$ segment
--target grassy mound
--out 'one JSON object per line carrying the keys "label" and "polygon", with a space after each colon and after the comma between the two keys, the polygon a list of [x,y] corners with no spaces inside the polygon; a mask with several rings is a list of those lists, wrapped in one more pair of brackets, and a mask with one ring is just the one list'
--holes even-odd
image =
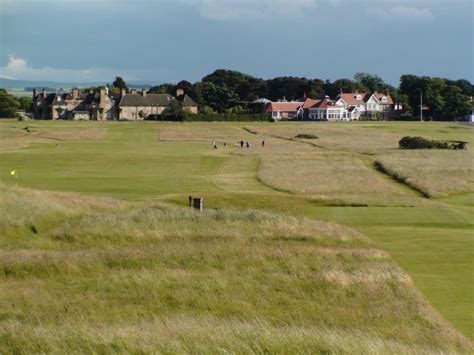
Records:
{"label": "grassy mound", "polygon": [[264,352],[294,353],[299,352],[472,352],[471,344],[434,312],[417,293],[408,277],[382,252],[374,248],[363,235],[337,224],[301,219],[260,211],[209,210],[202,213],[155,203],[140,204],[61,193],[53,193],[0,186],[0,311],[0,353],[62,352],[236,352],[241,353]]}

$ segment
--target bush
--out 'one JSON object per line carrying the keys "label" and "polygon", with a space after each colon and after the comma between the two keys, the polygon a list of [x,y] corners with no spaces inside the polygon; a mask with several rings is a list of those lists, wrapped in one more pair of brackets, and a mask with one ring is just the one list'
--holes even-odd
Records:
{"label": "bush", "polygon": [[399,148],[402,149],[455,149],[453,150],[460,149],[466,149],[467,142],[457,141],[449,142],[443,141],[429,140],[422,137],[415,137],[407,136],[402,138],[399,142]]}
{"label": "bush", "polygon": [[295,136],[295,138],[302,139],[318,139],[318,137],[312,134],[299,134]]}

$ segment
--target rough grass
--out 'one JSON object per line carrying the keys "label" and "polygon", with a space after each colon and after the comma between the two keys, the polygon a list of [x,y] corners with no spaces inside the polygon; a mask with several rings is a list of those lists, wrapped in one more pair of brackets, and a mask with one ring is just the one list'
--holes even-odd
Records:
{"label": "rough grass", "polygon": [[[363,235],[340,225],[259,211],[211,210],[201,213],[185,208],[175,208],[160,204],[115,202],[70,194],[60,194],[2,187],[0,194],[2,201],[9,201],[9,214],[0,214],[1,239],[0,266],[0,353],[60,352],[145,352],[210,353],[233,352],[244,353],[267,352],[289,353],[302,352],[435,352],[465,353],[473,351],[471,344],[436,313],[417,293],[408,277],[390,259],[388,255],[374,248]],[[42,206],[27,222],[45,226],[36,233],[11,228],[13,216]],[[51,218],[59,213],[68,218]]]}
{"label": "rough grass", "polygon": [[277,189],[290,192],[294,194],[301,194],[315,198],[326,203],[354,205],[407,205],[420,204],[421,201],[380,174],[361,160],[353,156],[341,154],[337,155],[327,152],[317,154],[293,155],[267,155],[262,158],[257,177],[264,183]]}
{"label": "rough grass", "polygon": [[474,164],[473,155],[468,152],[462,151],[416,150],[414,151],[402,151],[388,155],[378,157],[377,162],[386,172],[409,185],[421,191],[429,197],[445,197],[454,194],[472,192],[474,191]]}
{"label": "rough grass", "polygon": [[[50,190],[75,191],[102,196],[106,195],[134,200],[150,201],[163,200],[179,205],[186,204],[188,195],[204,197],[205,206],[213,208],[259,209],[320,219],[330,209],[328,219],[362,228],[358,223],[363,222],[363,231],[376,241],[385,240],[379,246],[390,253],[415,280],[417,286],[439,311],[459,329],[472,338],[473,305],[471,268],[458,265],[472,265],[472,256],[465,251],[472,250],[472,240],[467,233],[466,221],[472,221],[473,192],[435,200],[426,198],[374,169],[375,154],[396,153],[399,138],[408,135],[418,135],[441,140],[463,140],[474,146],[471,125],[432,123],[357,122],[353,123],[225,123],[92,122],[36,121],[21,122],[0,120],[0,180],[14,185],[10,170],[15,169],[19,172],[18,185]],[[355,184],[339,185],[342,190],[324,195],[280,192],[256,181],[256,175],[263,160],[277,158],[284,160],[299,159],[324,153],[331,159],[350,159],[357,167],[362,162],[368,169],[359,171],[370,176],[365,185],[374,183],[373,177],[385,179],[390,192],[371,192],[357,193],[357,189],[368,190]],[[57,250],[70,246],[66,240],[36,237],[59,227],[65,221],[82,216],[84,212],[57,204],[54,214],[36,200],[34,210],[28,207],[29,195],[25,195],[23,208],[11,207],[1,210],[11,220],[1,231],[3,247],[34,249],[36,240],[42,249]],[[85,128],[108,130],[100,139],[45,139],[35,135],[66,130],[79,132]],[[294,135],[302,132],[313,132],[321,138],[317,140],[293,140]],[[305,179],[308,186],[327,184],[317,174]],[[344,168],[333,168],[333,180],[347,180]],[[242,149],[235,144],[240,139],[251,141],[251,149]],[[68,199],[80,205],[97,204],[79,199],[68,195]],[[97,210],[110,214],[110,208],[97,206],[88,208],[92,214]],[[118,206],[108,200],[117,211],[121,213],[132,207],[127,204]],[[217,140],[219,150],[210,150],[211,140]],[[46,211],[44,217],[32,219],[29,214],[37,216],[37,211]],[[430,225],[437,228],[440,238],[431,233]],[[366,204],[379,207],[346,207]],[[291,170],[278,172],[292,177]],[[419,227],[423,227],[423,237],[419,238]],[[224,140],[230,145],[226,148],[221,147]],[[400,209],[386,206],[411,206]],[[259,144],[264,138],[266,143],[264,148]],[[126,244],[128,239],[122,238],[119,242]],[[30,133],[23,130],[27,126],[31,127]],[[318,211],[311,212],[314,205]],[[15,209],[18,213],[8,215]]]}
{"label": "rough grass", "polygon": [[372,128],[363,123],[338,123],[318,122],[316,123],[308,123],[292,124],[284,123],[267,126],[258,127],[256,131],[261,134],[282,137],[288,139],[292,139],[303,131],[307,134],[317,136],[317,141],[307,140],[318,146],[330,150],[340,150],[350,152],[356,152],[366,154],[373,154],[391,150],[398,147],[398,140],[403,136],[400,134]]}
{"label": "rough grass", "polygon": [[50,143],[55,141],[70,140],[93,140],[103,138],[106,132],[106,128],[100,127],[82,126],[77,123],[73,123],[69,126],[64,125],[64,121],[55,126],[45,126],[27,122],[12,122],[12,126],[5,126],[4,124],[0,130],[0,150],[14,150],[28,147],[31,143]]}

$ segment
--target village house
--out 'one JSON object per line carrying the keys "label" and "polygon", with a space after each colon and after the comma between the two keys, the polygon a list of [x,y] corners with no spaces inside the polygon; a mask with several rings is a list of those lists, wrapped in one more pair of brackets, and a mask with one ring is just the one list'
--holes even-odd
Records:
{"label": "village house", "polygon": [[269,102],[266,107],[266,112],[271,113],[271,118],[275,121],[284,120],[303,119],[303,106],[304,102],[289,102],[285,101],[283,102]]}
{"label": "village house", "polygon": [[339,120],[348,121],[359,120],[361,117],[373,119],[384,119],[390,117],[399,106],[395,105],[389,93],[382,93],[374,92],[373,94],[365,93],[341,93],[333,100],[327,96],[323,99],[313,99],[305,97],[300,101],[291,102],[283,101],[267,103],[266,112],[270,113],[273,120],[323,120],[332,121]]}
{"label": "village house", "polygon": [[96,93],[91,92],[79,93],[78,88],[73,88],[70,93],[61,94],[53,93],[47,93],[44,89],[40,94],[33,90],[33,100],[32,111],[35,118],[44,119],[101,120],[143,120],[149,115],[158,115],[166,112],[169,108],[171,103],[176,100],[181,102],[184,110],[191,113],[197,113],[197,104],[179,88],[176,97],[168,94],[148,94],[146,90],[139,92],[133,88],[128,94],[123,89],[120,94],[115,94],[109,93],[108,87],[103,87]]}
{"label": "village house", "polygon": [[330,121],[341,120],[347,121],[352,120],[358,120],[360,116],[360,113],[357,108],[353,107],[351,108],[347,108],[333,100],[332,101],[328,96],[323,99],[306,99],[305,103],[303,107],[305,111],[304,115],[305,119],[312,120],[326,120]]}
{"label": "village house", "polygon": [[123,89],[118,105],[119,119],[124,120],[142,120],[151,115],[159,115],[165,113],[169,108],[171,103],[175,100],[181,102],[184,110],[190,113],[197,114],[198,110],[197,104],[181,89],[177,89],[176,94],[176,98],[168,94],[148,94],[144,88],[139,94],[136,90],[133,90],[127,95]]}
{"label": "village house", "polygon": [[115,106],[116,98],[109,94],[107,88],[101,88],[98,94],[90,91],[85,93],[79,93],[79,89],[73,88],[70,93],[59,94],[55,93],[48,93],[44,90],[38,94],[36,90],[33,90],[33,98],[32,111],[35,118],[44,119],[68,119],[105,120],[117,119]]}
{"label": "village house", "polygon": [[361,116],[373,119],[380,118],[388,118],[394,109],[394,103],[388,92],[384,94],[376,92],[372,94],[368,93],[341,93],[336,97],[336,103],[347,109],[357,109]]}

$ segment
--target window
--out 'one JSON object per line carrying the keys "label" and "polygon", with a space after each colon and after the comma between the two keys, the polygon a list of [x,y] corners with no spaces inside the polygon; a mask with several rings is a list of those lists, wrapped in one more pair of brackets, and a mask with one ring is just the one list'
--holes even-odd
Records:
{"label": "window", "polygon": [[273,111],[272,114],[273,117],[278,117],[279,112],[275,111]]}

